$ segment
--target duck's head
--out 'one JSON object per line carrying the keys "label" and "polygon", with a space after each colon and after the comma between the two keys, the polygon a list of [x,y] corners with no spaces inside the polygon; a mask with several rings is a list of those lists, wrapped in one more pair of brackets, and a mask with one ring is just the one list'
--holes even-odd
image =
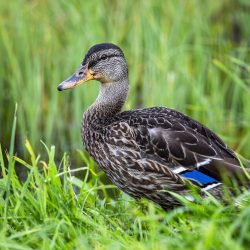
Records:
{"label": "duck's head", "polygon": [[113,83],[121,81],[123,79],[128,77],[128,70],[125,58],[123,53],[121,49],[117,46],[111,43],[103,43],[101,44],[97,44],[90,48],[85,57],[78,70],[74,74],[64,81],[58,85],[58,90],[61,91],[67,89],[73,88],[81,84],[90,80],[97,80],[104,84],[107,83]]}

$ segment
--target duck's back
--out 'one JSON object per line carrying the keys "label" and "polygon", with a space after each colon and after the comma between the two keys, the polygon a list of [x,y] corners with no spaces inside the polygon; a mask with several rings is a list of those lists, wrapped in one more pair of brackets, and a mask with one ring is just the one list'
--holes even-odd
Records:
{"label": "duck's back", "polygon": [[180,169],[185,170],[198,169],[221,181],[225,177],[230,177],[240,178],[244,173],[234,152],[213,132],[205,126],[189,117],[181,113],[174,110],[162,107],[156,107],[158,108],[141,109],[122,112],[105,121],[103,125],[105,133],[105,141],[111,148],[115,148],[116,155],[120,153],[122,159],[122,152],[127,151],[131,152],[131,157],[139,154],[141,158],[159,162],[175,173],[179,173]]}

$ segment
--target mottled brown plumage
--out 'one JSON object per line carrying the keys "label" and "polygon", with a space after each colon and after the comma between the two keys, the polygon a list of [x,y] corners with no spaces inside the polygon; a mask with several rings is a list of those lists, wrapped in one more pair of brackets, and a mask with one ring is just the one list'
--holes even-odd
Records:
{"label": "mottled brown plumage", "polygon": [[115,185],[128,194],[135,198],[146,197],[165,208],[172,208],[180,203],[167,191],[176,192],[188,198],[187,181],[201,190],[209,190],[213,193],[219,194],[224,177],[235,180],[242,184],[247,184],[248,180],[234,152],[214,133],[202,124],[183,114],[174,110],[162,107],[135,110],[120,112],[128,93],[128,69],[123,53],[120,48],[112,44],[100,44],[94,46],[90,49],[77,72],[58,86],[59,90],[71,88],[83,82],[93,79],[100,81],[100,92],[96,101],[84,114],[81,132],[86,149]]}

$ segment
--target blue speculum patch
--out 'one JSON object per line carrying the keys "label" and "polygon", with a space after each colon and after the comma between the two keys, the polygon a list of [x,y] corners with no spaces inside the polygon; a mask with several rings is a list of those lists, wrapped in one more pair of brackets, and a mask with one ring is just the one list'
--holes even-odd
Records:
{"label": "blue speculum patch", "polygon": [[196,182],[201,186],[205,186],[216,183],[219,183],[219,181],[210,176],[207,175],[197,170],[192,170],[194,171],[189,171],[179,174],[183,177],[192,180]]}

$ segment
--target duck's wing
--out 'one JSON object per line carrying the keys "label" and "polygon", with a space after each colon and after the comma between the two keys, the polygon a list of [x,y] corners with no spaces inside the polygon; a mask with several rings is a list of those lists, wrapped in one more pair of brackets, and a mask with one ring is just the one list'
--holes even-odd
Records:
{"label": "duck's wing", "polygon": [[[162,206],[165,210],[181,204],[170,192],[177,192],[182,195],[187,196],[187,191],[188,189],[185,181],[179,174],[175,173],[169,168],[168,169],[167,164],[158,157],[153,155],[147,154],[141,150],[133,139],[133,129],[125,123],[119,123],[114,130],[111,127],[108,132],[108,137],[102,145],[103,149],[99,152],[103,152],[101,164],[104,163],[104,166],[100,165],[114,184],[115,184],[122,190],[131,196],[137,199],[139,198],[146,197]],[[119,126],[121,130],[117,130]]]}
{"label": "duck's wing", "polygon": [[[125,176],[130,183],[135,184],[134,189],[135,189],[141,185],[140,189],[144,189],[148,192],[154,192],[158,190],[166,189],[169,191],[177,191],[186,190],[186,186],[182,178],[177,174],[173,172],[170,168],[166,167],[165,162],[158,158],[152,155],[146,154],[137,149],[138,148],[128,146],[128,144],[121,147],[119,143],[115,145],[112,143],[106,143],[105,146],[108,157],[106,164],[108,164],[110,168],[116,170],[111,172],[118,174],[117,178],[110,178],[119,180],[119,176]],[[127,141],[125,139],[123,142]]]}
{"label": "duck's wing", "polygon": [[127,132],[123,131],[122,124],[128,124],[131,130],[129,137],[127,141],[132,147],[137,147],[136,149],[152,157],[152,156],[164,162],[166,166],[171,169],[176,173],[186,169],[201,169],[209,175],[221,181],[226,176],[229,178],[234,177],[238,179],[245,175],[233,151],[212,131],[200,123],[185,115],[170,109],[162,108],[152,108],[150,109],[136,110],[122,113],[119,117],[119,122],[115,123],[117,127],[113,130],[113,138],[124,138]]}

